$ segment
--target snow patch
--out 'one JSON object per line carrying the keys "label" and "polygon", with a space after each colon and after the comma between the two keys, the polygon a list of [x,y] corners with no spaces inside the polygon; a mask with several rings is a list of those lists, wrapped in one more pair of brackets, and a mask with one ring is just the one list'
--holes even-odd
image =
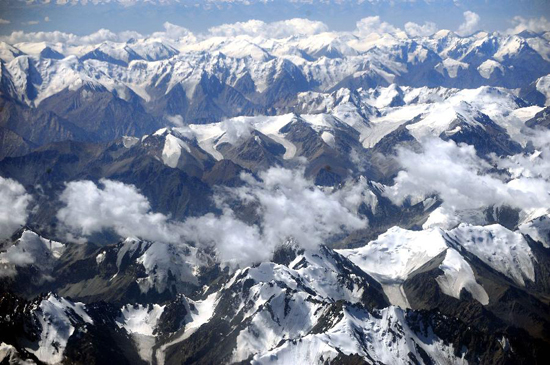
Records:
{"label": "snow patch", "polygon": [[167,134],[165,137],[165,142],[164,147],[162,153],[162,159],[165,165],[173,168],[177,167],[180,157],[182,153],[182,149],[189,153],[191,152],[190,148],[188,144],[182,140],[171,134]]}
{"label": "snow patch", "polygon": [[486,79],[489,79],[495,71],[496,70],[500,70],[501,73],[504,73],[504,67],[498,62],[494,60],[489,59],[485,61],[477,68],[477,69],[481,76]]}
{"label": "snow patch", "polygon": [[165,307],[155,304],[145,307],[140,304],[138,305],[127,305],[122,307],[120,316],[117,320],[117,324],[120,328],[124,328],[131,336],[136,345],[140,357],[149,363],[152,363],[153,355],[153,348],[156,342],[155,333],[156,327]]}
{"label": "snow patch", "polygon": [[446,253],[445,259],[439,267],[445,273],[437,278],[435,278],[444,294],[460,299],[460,294],[463,289],[471,293],[472,297],[484,305],[489,304],[489,299],[488,295],[482,286],[477,283],[472,268],[464,259],[456,250],[449,248]]}

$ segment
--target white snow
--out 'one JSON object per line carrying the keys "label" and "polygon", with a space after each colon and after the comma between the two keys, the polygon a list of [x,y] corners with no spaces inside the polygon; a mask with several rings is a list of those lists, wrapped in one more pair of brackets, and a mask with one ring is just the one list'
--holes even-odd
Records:
{"label": "white snow", "polygon": [[134,258],[136,263],[143,265],[145,271],[145,275],[137,279],[137,283],[142,293],[146,293],[152,290],[162,294],[168,287],[169,283],[175,284],[178,290],[183,290],[183,287],[190,284],[194,285],[198,285],[198,280],[195,274],[199,267],[207,263],[206,258],[197,248],[183,244],[171,244],[160,242],[147,242],[132,237],[125,239],[118,249],[117,256],[117,267],[120,268],[122,261],[126,256]]}
{"label": "white snow", "polygon": [[460,299],[460,292],[464,289],[471,293],[472,297],[484,305],[489,304],[489,299],[488,295],[482,286],[477,283],[472,268],[456,250],[449,248],[446,253],[445,259],[439,267],[444,273],[443,275],[436,278],[437,281],[442,291],[447,295]]}
{"label": "white snow", "polygon": [[523,47],[526,46],[526,42],[518,36],[514,35],[507,38],[503,40],[497,52],[493,56],[494,59],[501,62],[508,59],[513,58],[517,54],[518,54]]}
{"label": "white snow", "polygon": [[347,257],[363,270],[371,275],[381,283],[400,283],[407,279],[408,275],[444,251],[447,247],[442,230],[435,228],[422,231],[411,231],[403,229],[399,227],[392,227],[385,233],[379,236],[377,240],[370,242],[365,246],[357,249],[338,250],[339,253]]}
{"label": "white snow", "polygon": [[140,304],[136,305],[124,305],[121,310],[121,315],[117,321],[118,326],[126,329],[129,333],[133,333],[150,336],[153,336],[159,319],[163,312],[165,307],[157,304],[154,304],[148,307]]}
{"label": "white snow", "polygon": [[16,56],[22,53],[21,50],[4,42],[0,42],[0,59],[6,62],[8,62],[12,61],[15,57]]}
{"label": "white snow", "polygon": [[534,282],[535,276],[533,263],[534,257],[528,244],[520,233],[511,231],[502,226],[497,224],[481,227],[462,224],[458,227],[450,231],[448,234],[458,241],[460,245],[475,255],[492,268],[506,276],[521,286],[525,286],[525,279]]}
{"label": "white snow", "polygon": [[445,74],[444,70],[445,71],[446,71],[450,78],[456,78],[458,75],[459,70],[463,69],[467,69],[469,68],[469,64],[455,60],[451,58],[445,58],[442,63],[441,63],[435,66],[436,71],[440,72],[441,74]]}
{"label": "white snow", "polygon": [[0,363],[10,364],[27,365],[32,365],[37,363],[29,359],[27,360],[22,360],[19,353],[15,347],[11,345],[1,342],[0,345]]}
{"label": "white snow", "polygon": [[335,138],[333,134],[327,131],[323,131],[325,132],[322,132],[321,137],[325,143],[332,147],[335,147]]}
{"label": "white snow", "polygon": [[541,216],[534,219],[528,221],[524,223],[519,226],[519,231],[523,234],[528,235],[534,240],[542,243],[545,248],[550,248],[550,214],[546,214]]}
{"label": "white snow", "polygon": [[165,137],[165,142],[164,147],[162,153],[162,159],[164,164],[172,168],[177,167],[183,149],[189,153],[191,152],[188,144],[179,138],[171,134],[167,134]]}
{"label": "white snow", "polygon": [[295,114],[287,114],[278,116],[239,117],[228,119],[222,122],[218,123],[203,125],[190,125],[190,129],[192,130],[196,137],[200,147],[219,161],[223,158],[222,154],[216,149],[216,146],[225,142],[235,145],[249,136],[252,130],[257,130],[282,145],[285,149],[284,159],[289,159],[293,158],[296,152],[296,146],[284,138],[284,136],[279,130],[294,120]]}
{"label": "white snow", "polygon": [[[391,228],[377,239],[360,248],[337,251],[347,257],[364,271],[377,280],[382,286],[391,303],[403,307],[408,307],[408,302],[400,286],[413,272],[446,250],[445,257],[439,268],[445,273],[436,279],[445,294],[459,299],[462,288],[471,293],[474,299],[485,305],[489,303],[489,297],[483,287],[478,284],[470,264],[454,249],[449,246],[448,239],[463,247],[495,270],[501,273],[520,285],[525,286],[525,280],[534,281],[535,277],[533,261],[535,259],[527,242],[519,232],[513,232],[497,224],[485,226],[475,226],[463,223],[448,232],[436,227],[447,226],[456,226],[455,217],[442,212],[439,207],[436,214],[442,218],[434,219],[421,231],[410,231],[397,227]],[[547,219],[543,216],[532,223],[523,225],[521,229],[523,233],[529,233],[545,244],[544,236],[550,231]],[[533,224],[538,224],[536,229]]]}
{"label": "white snow", "polygon": [[[190,99],[204,72],[233,87],[244,74],[250,75],[258,93],[262,93],[275,80],[285,72],[292,74],[300,71],[307,80],[319,86],[320,91],[327,91],[348,77],[371,77],[392,83],[397,77],[406,73],[409,66],[430,62],[430,51],[437,53],[442,60],[435,69],[451,78],[457,78],[460,70],[467,70],[470,65],[463,61],[469,56],[481,57],[478,69],[483,78],[490,77],[496,69],[504,69],[507,60],[514,58],[528,47],[545,59],[550,59],[550,50],[547,39],[540,37],[525,39],[517,36],[482,34],[462,37],[446,32],[430,37],[419,37],[412,41],[403,31],[385,35],[370,31],[365,33],[327,32],[316,34],[303,34],[285,38],[272,38],[267,35],[253,37],[249,35],[227,36],[213,35],[199,39],[188,33],[177,40],[153,37],[137,39],[127,43],[108,41],[97,44],[77,45],[73,43],[24,42],[13,45],[0,42],[0,58],[5,60],[21,101],[35,107],[44,99],[65,89],[76,90],[83,85],[100,85],[127,100],[131,90],[148,102],[155,102],[148,90],[164,86],[166,94],[177,85],[181,85]],[[27,84],[25,59],[33,59],[42,81],[36,85],[38,94],[34,101],[24,98]],[[128,67],[93,59],[80,62],[78,58],[93,50],[102,52],[115,59],[128,63]],[[38,55],[46,46],[68,56],[61,60],[41,59]],[[377,101],[377,108],[386,107],[392,99],[390,89]],[[27,53],[17,57],[21,50]],[[493,47],[493,52],[484,49]]]}
{"label": "white snow", "polygon": [[199,257],[199,253],[196,248],[182,244],[175,245],[158,242],[154,242],[137,258],[136,262],[142,264],[145,269],[146,276],[138,279],[137,282],[141,291],[146,294],[150,289],[162,294],[168,287],[169,279],[171,278],[175,279],[175,285],[181,290],[183,286],[191,284],[198,285],[198,281],[195,275],[197,268],[204,264]]}
{"label": "white snow", "polygon": [[546,105],[550,105],[550,75],[549,75],[539,78],[536,82],[536,89],[545,96],[546,100],[545,106]]}
{"label": "white snow", "polygon": [[123,136],[123,143],[124,147],[129,149],[130,148],[137,144],[140,140],[139,138],[130,136]]}
{"label": "white snow", "polygon": [[516,109],[512,111],[512,114],[516,117],[523,122],[524,122],[533,118],[538,113],[544,109],[544,108],[539,106],[533,105],[534,106],[530,106]]}
{"label": "white snow", "polygon": [[449,210],[443,207],[439,207],[432,211],[427,220],[422,226],[423,229],[428,229],[437,227],[446,230],[451,229],[457,226],[460,222],[460,220],[456,213]]}
{"label": "white snow", "polygon": [[272,350],[254,356],[252,363],[257,364],[271,363],[282,364],[299,364],[320,363],[333,359],[340,352],[349,355],[355,354],[372,359],[375,363],[392,364],[400,364],[412,354],[418,359],[422,359],[418,347],[429,354],[436,363],[447,364],[445,363],[462,364],[468,363],[463,359],[456,357],[452,346],[447,345],[432,333],[425,337],[415,334],[408,326],[405,318],[405,314],[401,309],[394,307],[389,307],[382,310],[375,316],[358,309],[348,307],[343,310],[343,317],[332,325],[328,331],[320,334],[310,334],[293,341],[288,341]]}
{"label": "white snow", "polygon": [[25,230],[17,241],[3,252],[0,252],[0,265],[8,265],[0,271],[0,276],[9,275],[15,272],[10,268],[24,267],[29,265],[33,265],[40,269],[42,275],[48,275],[50,270],[53,269],[54,262],[62,255],[66,247],[61,243],[43,238],[34,232],[29,230]]}
{"label": "white snow", "polygon": [[504,67],[498,62],[494,60],[490,59],[489,59],[485,61],[477,68],[477,69],[481,76],[486,79],[489,79],[492,75],[497,69],[504,73]]}
{"label": "white snow", "polygon": [[217,293],[212,293],[206,299],[199,301],[189,301],[194,305],[195,309],[189,313],[186,319],[185,329],[183,333],[176,338],[158,348],[155,354],[157,364],[162,365],[165,363],[165,353],[166,349],[175,344],[183,341],[188,338],[199,328],[204,324],[208,322],[214,313],[217,303]]}
{"label": "white snow", "polygon": [[144,307],[142,304],[137,305],[127,305],[122,307],[120,316],[117,320],[117,324],[120,328],[124,328],[129,333],[136,344],[140,357],[149,363],[152,363],[153,355],[153,348],[156,342],[155,331],[159,320],[164,310],[165,306],[161,306],[157,304]]}
{"label": "white snow", "polygon": [[38,343],[38,347],[26,347],[27,351],[31,352],[41,361],[48,364],[59,364],[63,359],[63,354],[69,338],[74,332],[75,328],[72,321],[69,311],[74,312],[84,323],[93,324],[93,322],[86,312],[84,304],[80,303],[72,303],[65,299],[51,295],[43,300],[35,314],[41,326],[40,339]]}
{"label": "white snow", "polygon": [[401,284],[416,270],[447,249],[447,245],[443,236],[444,232],[436,228],[432,228],[422,231],[410,231],[397,227],[392,227],[375,241],[369,242],[366,246],[355,249],[340,250],[336,251],[348,258],[364,271],[370,275],[383,285],[384,290],[391,303],[403,307],[409,307],[408,301],[401,288]]}

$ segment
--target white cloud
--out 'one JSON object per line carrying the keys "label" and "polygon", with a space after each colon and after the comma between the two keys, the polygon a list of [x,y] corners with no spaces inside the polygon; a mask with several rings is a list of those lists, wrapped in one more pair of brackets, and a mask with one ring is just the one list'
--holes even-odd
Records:
{"label": "white cloud", "polygon": [[464,36],[470,35],[479,29],[480,16],[476,13],[471,11],[466,11],[463,13],[464,17],[464,22],[458,27],[457,34]]}
{"label": "white cloud", "polygon": [[527,19],[521,16],[517,16],[512,19],[513,28],[508,29],[505,33],[512,34],[518,34],[524,31],[527,31],[535,33],[542,33],[550,31],[550,22],[543,15],[539,18],[531,18]]}
{"label": "white cloud", "polygon": [[[312,248],[323,243],[332,236],[351,230],[362,228],[368,223],[356,215],[357,206],[363,199],[361,189],[346,188],[337,193],[325,193],[304,177],[302,170],[289,170],[281,168],[272,168],[260,174],[260,181],[245,173],[242,177],[246,185],[218,192],[215,200],[223,213],[218,216],[212,214],[190,218],[183,222],[172,222],[167,216],[152,212],[147,200],[134,186],[108,180],[101,180],[99,186],[90,181],[69,182],[60,199],[66,206],[58,212],[57,217],[69,233],[82,237],[107,229],[112,229],[121,236],[135,236],[148,240],[176,243],[186,240],[201,246],[215,248],[221,262],[234,266],[268,260],[277,246],[292,237],[303,248]],[[246,223],[240,220],[228,204],[229,200],[243,203],[253,203],[256,208],[257,219],[255,224]]]}
{"label": "white cloud", "polygon": [[185,124],[182,115],[177,115],[169,116],[169,115],[165,117],[168,122],[171,126],[175,127],[172,132],[174,134],[179,137],[183,137],[187,139],[192,140],[196,138],[196,136],[194,132],[189,126]]}
{"label": "white cloud", "polygon": [[79,42],[83,44],[97,44],[106,41],[118,41],[120,40],[117,34],[107,29],[101,29],[91,34],[86,36],[84,36],[79,38]]}
{"label": "white cloud", "polygon": [[12,22],[9,20],[5,20],[7,19],[0,18],[0,25],[9,24]]}
{"label": "white cloud", "polygon": [[223,141],[227,142],[234,145],[237,141],[241,140],[245,140],[250,137],[254,127],[247,119],[236,118],[232,119],[223,121],[221,127],[225,132],[223,137]]}
{"label": "white cloud", "polygon": [[346,200],[347,194],[338,195],[324,192],[315,186],[312,181],[305,179],[302,170],[291,170],[280,168],[272,168],[260,174],[260,182],[253,179],[251,175],[245,175],[244,180],[248,183],[243,187],[235,189],[236,195],[243,201],[256,201],[260,204],[258,210],[263,221],[261,225],[263,234],[269,241],[278,242],[290,236],[294,237],[303,247],[312,247],[320,244],[331,235],[341,233],[343,228],[359,229],[367,223],[350,213],[350,208],[356,205],[356,199]]}
{"label": "white cloud", "polygon": [[152,36],[150,37],[159,38],[171,39],[176,40],[181,38],[190,37],[194,37],[192,32],[185,28],[168,22],[164,22],[163,26],[165,30],[164,32],[156,32],[150,35]]}
{"label": "white cloud", "polygon": [[0,277],[9,276],[14,276],[17,272],[17,268],[31,265],[35,265],[40,271],[37,275],[33,275],[32,282],[40,282],[43,280],[50,280],[49,272],[53,267],[53,261],[62,254],[65,248],[63,244],[42,238],[37,234],[29,230],[25,230],[20,237],[14,244],[7,247],[6,250],[0,253],[0,262],[9,264],[7,265],[0,265]]}
{"label": "white cloud", "polygon": [[168,242],[175,242],[180,238],[177,232],[172,231],[167,217],[161,214],[152,212],[148,200],[132,185],[127,185],[119,182],[103,179],[99,186],[90,181],[80,181],[68,183],[60,199],[66,206],[58,211],[57,217],[69,232],[78,236],[87,236],[95,232],[99,232],[105,229],[112,229],[122,237],[138,236],[144,239]]}
{"label": "white cloud", "polygon": [[392,34],[396,33],[401,32],[401,30],[386,22],[382,21],[379,16],[370,16],[372,17],[367,17],[360,20],[356,23],[356,33],[362,36],[367,36],[372,33],[383,34],[387,33]]}
{"label": "white cloud", "polygon": [[473,146],[465,145],[458,145],[452,141],[446,142],[439,139],[433,139],[424,142],[424,152],[418,153],[406,150],[400,150],[398,154],[398,160],[404,168],[395,179],[395,184],[386,191],[387,196],[399,205],[408,197],[418,198],[434,194],[438,194],[443,201],[443,207],[448,211],[477,209],[494,205],[506,205],[528,211],[543,208],[548,208],[550,204],[550,183],[542,176],[535,176],[519,175],[507,181],[504,177],[488,174],[493,166],[477,157]]}
{"label": "white cloud", "polygon": [[216,216],[213,214],[209,214],[196,218],[189,218],[182,226],[184,232],[186,232],[185,239],[204,247],[214,247],[221,262],[232,266],[236,266],[240,264],[246,265],[267,260],[272,256],[274,246],[272,242],[263,241],[258,225],[249,225],[237,219],[232,210],[226,208],[221,216]]}
{"label": "white cloud", "polygon": [[21,42],[50,42],[55,43],[59,42],[68,44],[72,45],[78,42],[79,37],[73,34],[58,31],[48,32],[33,32],[14,31],[10,35],[4,36],[0,36],[0,40],[10,44],[13,44]]}
{"label": "white cloud", "polygon": [[0,176],[0,239],[9,238],[15,231],[26,223],[28,215],[28,205],[32,199],[23,186],[17,182],[11,179],[7,179]]}
{"label": "white cloud", "polygon": [[36,25],[40,23],[39,21],[33,20],[35,21],[29,21],[23,22],[20,24],[27,25]]}
{"label": "white cloud", "polygon": [[57,31],[49,32],[31,32],[15,31],[6,36],[0,36],[0,40],[10,44],[13,44],[21,42],[37,42],[62,43],[67,46],[95,45],[105,41],[124,42],[131,38],[142,38],[143,36],[139,33],[132,31],[127,31],[116,33],[106,29],[101,29],[96,32],[85,36],[78,36],[74,34]]}
{"label": "white cloud", "polygon": [[519,154],[505,158],[495,159],[497,166],[502,169],[506,169],[514,179],[523,178],[536,178],[550,181],[550,131],[539,131],[535,138],[532,140],[533,144],[536,149],[532,154]]}
{"label": "white cloud", "polygon": [[429,36],[435,33],[438,29],[436,24],[432,22],[426,22],[422,25],[412,22],[407,22],[404,27],[407,34],[412,37],[420,37]]}
{"label": "white cloud", "polygon": [[269,38],[284,38],[297,35],[313,35],[328,31],[328,26],[320,21],[314,21],[306,19],[296,18],[293,19],[268,23],[258,20],[251,20],[244,22],[239,22],[231,24],[225,24],[210,28],[209,33],[214,36],[223,36],[232,37],[242,35],[248,35],[254,37],[259,36]]}
{"label": "white cloud", "polygon": [[175,115],[171,116],[166,116],[166,120],[172,125],[176,127],[180,127],[181,128],[185,127],[185,125],[183,121],[183,117],[180,115]]}
{"label": "white cloud", "polygon": [[[326,242],[329,237],[348,231],[365,227],[366,221],[361,219],[353,212],[361,198],[356,197],[357,191],[351,188],[337,194],[323,192],[310,181],[304,178],[302,170],[291,170],[280,168],[272,168],[260,174],[260,181],[244,173],[242,177],[246,184],[242,187],[227,190],[226,193],[232,198],[243,203],[255,204],[259,223],[251,226],[235,220],[235,214],[226,204],[222,203],[224,211],[222,217],[216,218],[212,215],[187,220],[185,224],[187,232],[186,236],[203,243],[215,242],[219,255],[224,262],[235,263],[252,263],[269,259],[277,246],[292,237],[303,248],[313,248]],[[227,196],[218,196],[218,201],[223,200]]]}

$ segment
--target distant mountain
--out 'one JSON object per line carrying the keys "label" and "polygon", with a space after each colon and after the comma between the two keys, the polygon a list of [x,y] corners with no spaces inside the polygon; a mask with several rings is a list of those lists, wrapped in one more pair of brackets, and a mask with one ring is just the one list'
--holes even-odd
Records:
{"label": "distant mountain", "polygon": [[[30,55],[18,50],[17,45],[2,44],[0,93],[3,97],[2,119],[7,119],[9,110],[17,108],[19,115],[9,114],[14,124],[27,125],[30,119],[44,119],[59,118],[62,126],[36,140],[11,124],[2,126],[17,135],[6,150],[27,151],[34,146],[62,139],[108,140],[126,135],[144,135],[164,125],[166,116],[181,115],[186,124],[210,123],[234,116],[276,114],[303,110],[300,104],[304,92],[328,93],[345,88],[352,90],[384,87],[392,84],[415,87],[477,88],[484,85],[520,89],[520,96],[529,102],[545,105],[547,96],[544,76],[550,73],[549,46],[544,35],[514,36],[480,32],[468,37],[460,37],[453,33],[441,31],[431,36],[412,39],[388,35],[379,39],[370,38],[366,40],[347,34],[340,35],[329,33],[311,36],[299,36],[289,40],[243,37],[229,38],[217,37],[196,42],[183,37],[179,42],[167,44],[155,39],[133,39],[125,43],[105,42],[76,53],[45,43],[23,45]],[[53,113],[49,118],[42,113]]]}

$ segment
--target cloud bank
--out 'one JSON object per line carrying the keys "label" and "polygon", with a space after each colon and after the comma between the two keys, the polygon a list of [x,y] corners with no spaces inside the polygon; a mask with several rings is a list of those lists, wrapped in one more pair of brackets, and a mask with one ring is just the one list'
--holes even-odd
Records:
{"label": "cloud bank", "polygon": [[[101,29],[86,36],[79,36],[74,34],[59,31],[45,32],[31,32],[15,31],[7,36],[0,36],[0,40],[10,44],[25,42],[36,42],[61,43],[66,46],[77,46],[96,45],[103,42],[125,42],[133,38],[140,39],[145,36],[135,31],[125,31],[116,33],[106,29]],[[178,40],[182,38],[189,37],[193,39],[194,35],[186,28],[167,22],[163,23],[164,31],[160,32],[155,32],[147,36],[154,38],[159,38],[165,40]]]}
{"label": "cloud bank", "polygon": [[[135,236],[147,240],[175,243],[188,241],[205,248],[213,248],[222,263],[233,266],[246,265],[270,259],[276,247],[291,238],[303,248],[314,248],[333,236],[349,231],[365,227],[367,222],[356,214],[358,205],[365,199],[362,189],[347,187],[336,193],[324,192],[304,177],[302,170],[289,170],[281,168],[272,168],[260,174],[258,181],[250,175],[243,174],[244,187],[225,189],[216,196],[216,203],[222,211],[221,215],[208,214],[204,216],[190,218],[183,222],[175,222],[162,214],[152,212],[149,202],[134,186],[103,179],[98,185],[90,181],[69,182],[60,198],[65,206],[56,215],[70,237],[82,238],[106,229],[111,229],[122,237]],[[256,223],[247,223],[239,219],[229,202],[255,206]]]}
{"label": "cloud bank", "polygon": [[484,207],[506,205],[526,211],[550,208],[550,185],[547,167],[550,162],[550,152],[547,147],[543,152],[539,151],[530,156],[519,155],[501,159],[495,162],[498,167],[508,170],[511,174],[500,175],[491,172],[495,167],[478,157],[473,146],[437,139],[433,139],[423,142],[424,152],[418,153],[403,149],[399,150],[397,159],[405,170],[398,173],[393,185],[386,190],[385,194],[396,204],[401,204],[408,197],[419,198],[436,194],[443,200],[443,209],[449,211],[479,209]]}
{"label": "cloud bank", "polygon": [[136,236],[149,240],[169,242],[179,241],[179,234],[173,230],[167,216],[159,213],[153,213],[147,198],[140,194],[135,186],[105,179],[101,179],[99,186],[91,181],[78,181],[68,183],[60,198],[65,207],[58,211],[57,216],[59,220],[70,233],[76,236],[87,236],[105,229],[112,229],[119,235],[124,237]]}
{"label": "cloud bank", "polygon": [[[430,36],[439,29],[434,22],[427,21],[422,24],[411,22],[405,23],[403,29],[384,21],[378,16],[370,16],[357,21],[355,30],[339,32],[330,29],[328,25],[320,21],[301,18],[270,22],[265,22],[261,20],[251,20],[210,27],[206,32],[194,33],[185,27],[168,22],[163,23],[164,30],[147,34],[141,34],[135,31],[124,31],[116,33],[107,29],[101,29],[91,34],[83,36],[59,31],[43,32],[45,31],[33,32],[14,31],[10,35],[0,36],[0,40],[10,44],[25,42],[36,42],[61,43],[66,46],[78,46],[95,45],[106,41],[117,42],[125,42],[132,38],[137,39],[147,38],[163,40],[169,43],[186,42],[192,43],[215,37],[234,37],[238,36],[259,37],[271,39],[282,39],[295,36],[311,36],[327,32],[342,35],[356,36],[360,38],[368,37],[373,34],[389,34],[401,37],[417,37]],[[527,18],[516,16],[511,21],[513,28],[507,30],[506,33],[515,34],[525,30],[540,33],[550,30],[550,23],[545,17],[535,18]],[[477,13],[468,10],[463,13],[464,21],[457,30],[458,34],[465,36],[469,35],[480,29],[480,17]],[[10,20],[0,19],[0,24],[9,24]],[[47,16],[44,21],[50,21]]]}
{"label": "cloud bank", "polygon": [[239,22],[232,24],[226,24],[210,28],[209,31],[210,35],[215,36],[233,37],[241,35],[258,36],[268,38],[283,38],[302,35],[307,36],[321,33],[329,30],[328,26],[322,22],[305,19],[297,18],[293,19],[268,23],[258,20],[251,20],[244,22]]}

